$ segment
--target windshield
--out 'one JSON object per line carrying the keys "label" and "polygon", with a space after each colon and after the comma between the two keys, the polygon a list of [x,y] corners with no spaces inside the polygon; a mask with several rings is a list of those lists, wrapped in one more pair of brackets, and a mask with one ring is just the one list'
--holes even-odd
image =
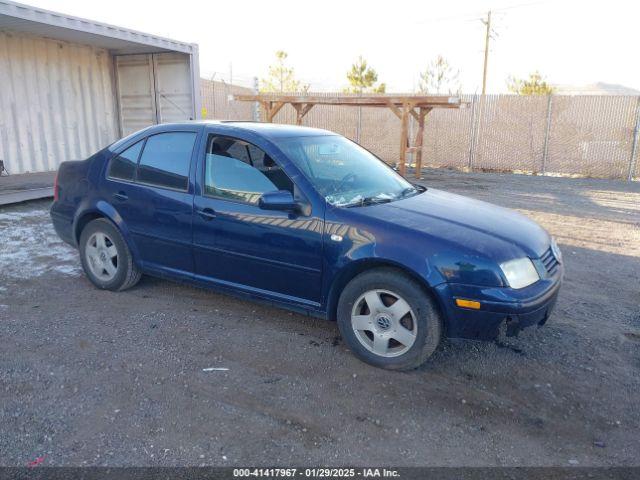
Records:
{"label": "windshield", "polygon": [[306,176],[320,194],[324,196],[328,203],[337,206],[361,206],[371,204],[388,202],[416,194],[418,190],[375,156],[355,143],[342,136],[322,136],[297,137],[280,140],[277,144]]}

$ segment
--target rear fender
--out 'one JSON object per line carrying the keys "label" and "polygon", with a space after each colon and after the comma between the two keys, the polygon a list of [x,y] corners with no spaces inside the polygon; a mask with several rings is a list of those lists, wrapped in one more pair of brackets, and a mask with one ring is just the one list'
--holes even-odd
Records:
{"label": "rear fender", "polygon": [[121,233],[133,257],[133,260],[137,267],[141,267],[140,256],[131,233],[123,219],[114,207],[110,204],[102,200],[99,200],[94,204],[81,205],[74,219],[73,225],[73,229],[75,236],[75,240],[78,241],[81,233],[81,229],[86,222],[87,217],[101,217],[106,218],[112,222]]}

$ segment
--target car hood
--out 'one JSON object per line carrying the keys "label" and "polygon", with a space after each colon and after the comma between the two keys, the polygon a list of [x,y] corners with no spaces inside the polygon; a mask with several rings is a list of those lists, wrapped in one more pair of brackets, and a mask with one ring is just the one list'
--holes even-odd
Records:
{"label": "car hood", "polygon": [[512,210],[474,199],[430,188],[426,191],[415,196],[393,202],[359,209],[363,214],[376,216],[396,225],[425,233],[433,237],[454,243],[501,261],[519,257],[525,255],[534,258],[540,257],[549,246],[550,240],[548,233],[534,221]]}

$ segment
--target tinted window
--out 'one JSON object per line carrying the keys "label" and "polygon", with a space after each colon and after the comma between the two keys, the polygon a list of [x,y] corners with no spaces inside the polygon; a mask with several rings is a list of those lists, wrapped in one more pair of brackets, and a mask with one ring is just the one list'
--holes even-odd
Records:
{"label": "tinted window", "polygon": [[134,177],[137,161],[144,141],[139,141],[139,142],[125,150],[111,160],[108,173],[108,176],[112,178],[132,181]]}
{"label": "tinted window", "polygon": [[248,164],[252,163],[247,146],[239,142],[235,142],[228,148],[227,153],[232,157],[242,161]]}
{"label": "tinted window", "polygon": [[267,155],[259,148],[245,142],[227,137],[212,136],[209,140],[205,162],[205,194],[256,204],[261,194],[278,190],[287,190],[294,193],[293,184],[283,170]]}
{"label": "tinted window", "polygon": [[194,132],[171,132],[150,136],[147,140],[139,164],[137,178],[138,182],[186,191],[188,187],[188,181],[190,162],[196,136]]}

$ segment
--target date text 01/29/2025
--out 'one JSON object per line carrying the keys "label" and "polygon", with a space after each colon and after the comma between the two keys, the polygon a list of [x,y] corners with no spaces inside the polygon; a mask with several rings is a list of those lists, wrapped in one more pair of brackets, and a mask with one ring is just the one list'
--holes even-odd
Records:
{"label": "date text 01/29/2025", "polygon": [[304,469],[290,468],[237,468],[232,471],[235,478],[249,477],[272,478],[292,478],[296,477],[311,478],[353,478],[357,477],[366,478],[396,478],[400,476],[399,472],[395,469],[381,468],[308,468]]}

